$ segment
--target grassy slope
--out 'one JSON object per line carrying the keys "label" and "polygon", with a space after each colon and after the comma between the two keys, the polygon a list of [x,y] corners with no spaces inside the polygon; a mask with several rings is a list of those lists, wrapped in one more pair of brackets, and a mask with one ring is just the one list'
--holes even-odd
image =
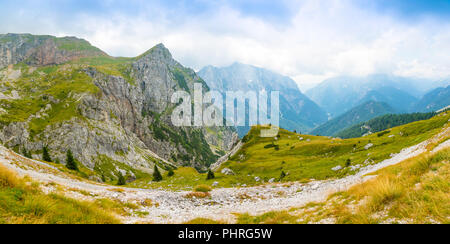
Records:
{"label": "grassy slope", "polygon": [[[295,134],[281,129],[279,139],[269,138],[259,138],[260,127],[252,129],[247,137],[247,141],[240,151],[228,161],[222,165],[216,174],[216,178],[212,180],[206,180],[206,174],[200,174],[191,168],[180,168],[175,171],[175,175],[171,177],[164,176],[164,181],[149,184],[152,178],[144,178],[131,184],[131,187],[182,189],[191,189],[195,186],[201,184],[211,185],[215,181],[219,182],[218,187],[230,187],[244,184],[251,186],[263,184],[263,182],[256,182],[254,178],[259,177],[265,182],[272,178],[279,180],[282,171],[288,175],[280,181],[284,182],[293,181],[302,181],[306,182],[315,179],[319,180],[342,177],[356,172],[345,166],[349,158],[352,166],[361,165],[367,162],[374,164],[391,157],[391,153],[399,153],[403,148],[415,145],[429,138],[442,130],[450,118],[450,114],[441,114],[428,120],[420,121],[390,129],[389,132],[380,137],[376,134],[361,138],[349,139],[342,140],[329,138]],[[222,168],[230,168],[237,174],[232,176],[220,174]],[[331,169],[338,165],[345,168],[337,172]],[[264,147],[273,143],[278,146],[279,150],[274,147],[266,148]],[[363,148],[370,143],[375,145],[368,150]],[[305,138],[300,142],[299,137]]]}
{"label": "grassy slope", "polygon": [[439,223],[450,224],[450,149],[446,148],[432,155],[428,153],[405,161],[400,164],[383,169],[376,173],[378,177],[365,183],[356,186],[347,191],[332,195],[325,203],[313,203],[301,208],[278,212],[271,212],[260,216],[240,215],[238,219],[239,223],[246,224],[253,223],[335,223],[356,224],[379,223]]}
{"label": "grassy slope", "polygon": [[[66,198],[57,194],[46,195],[41,192],[36,184],[24,179],[20,179],[12,172],[0,165],[0,224],[109,224],[120,223],[115,217],[111,215],[112,205],[105,209],[98,204],[87,202],[82,202]],[[101,206],[108,206],[105,204],[101,204]]]}
{"label": "grassy slope", "polygon": [[350,127],[340,131],[334,135],[337,137],[344,138],[353,138],[360,137],[369,132],[374,133],[389,129],[393,127],[411,123],[416,121],[425,120],[435,116],[434,112],[429,113],[423,113],[401,114],[390,114],[378,117],[370,120]]}

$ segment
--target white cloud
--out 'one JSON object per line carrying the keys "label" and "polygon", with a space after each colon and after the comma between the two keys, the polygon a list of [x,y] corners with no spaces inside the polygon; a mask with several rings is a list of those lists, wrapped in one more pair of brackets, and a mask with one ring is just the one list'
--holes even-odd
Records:
{"label": "white cloud", "polygon": [[[303,91],[326,78],[339,75],[365,75],[373,73],[388,73],[411,77],[434,79],[450,78],[450,24],[429,18],[408,23],[389,15],[357,7],[349,0],[307,0],[302,2],[292,1],[288,4],[298,10],[288,23],[277,23],[244,14],[225,5],[195,15],[177,16],[176,12],[165,8],[153,9],[149,7],[137,15],[130,16],[119,12],[109,15],[83,14],[68,22],[57,24],[53,23],[36,30],[59,35],[76,35],[84,38],[112,55],[119,56],[137,56],[161,41],[170,49],[175,58],[185,65],[197,70],[206,65],[225,66],[237,61],[264,67],[291,77],[296,80]],[[51,23],[52,19],[43,19],[32,25],[35,29],[39,23]]]}

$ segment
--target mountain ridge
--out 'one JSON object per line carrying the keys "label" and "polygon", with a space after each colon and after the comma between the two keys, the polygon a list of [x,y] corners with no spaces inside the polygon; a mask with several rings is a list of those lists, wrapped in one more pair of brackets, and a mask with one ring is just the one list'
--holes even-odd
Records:
{"label": "mountain ridge", "polygon": [[324,136],[333,136],[340,131],[344,129],[359,123],[369,120],[378,116],[390,113],[396,113],[396,110],[386,103],[382,102],[369,101],[351,109],[345,113],[329,121],[313,130],[311,133]]}
{"label": "mountain ridge", "polygon": [[[290,130],[305,131],[309,131],[316,126],[327,120],[327,116],[321,108],[302,93],[295,82],[290,78],[265,69],[250,65],[235,62],[231,65],[226,67],[221,67],[207,66],[201,69],[198,73],[207,83],[211,89],[220,91],[222,94],[226,91],[241,91],[245,92],[250,91],[260,92],[262,90],[266,91],[268,94],[272,91],[280,91],[280,126]],[[249,129],[248,125],[243,131],[246,133]]]}

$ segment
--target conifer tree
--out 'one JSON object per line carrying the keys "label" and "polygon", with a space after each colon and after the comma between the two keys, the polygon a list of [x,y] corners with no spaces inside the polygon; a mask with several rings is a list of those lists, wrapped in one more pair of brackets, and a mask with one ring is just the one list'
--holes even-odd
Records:
{"label": "conifer tree", "polygon": [[283,171],[282,170],[280,177],[280,181],[284,178],[286,177],[286,173]]}
{"label": "conifer tree", "polygon": [[126,183],[125,179],[122,173],[119,171],[118,174],[118,181],[117,185],[125,185]]}
{"label": "conifer tree", "polygon": [[163,180],[161,179],[163,179],[161,174],[157,166],[155,164],[154,168],[153,177],[153,181],[158,182]]}
{"label": "conifer tree", "polygon": [[212,172],[210,168],[207,175],[207,180],[210,180],[215,178],[215,176],[213,172]]}
{"label": "conifer tree", "polygon": [[78,171],[78,167],[76,162],[70,149],[67,152],[66,167],[71,170],[75,170]]}
{"label": "conifer tree", "polygon": [[52,160],[49,154],[47,146],[44,146],[43,149],[43,161],[50,162],[52,162]]}

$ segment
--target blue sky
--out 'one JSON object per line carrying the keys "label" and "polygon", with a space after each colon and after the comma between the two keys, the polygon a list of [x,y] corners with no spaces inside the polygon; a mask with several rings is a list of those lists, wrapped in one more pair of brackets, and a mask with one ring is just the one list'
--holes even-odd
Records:
{"label": "blue sky", "polygon": [[404,76],[438,80],[450,77],[449,57],[450,49],[450,1],[437,0],[429,1],[407,0],[280,0],[276,1],[256,0],[183,0],[179,1],[171,0],[133,0],[129,1],[109,0],[26,0],[20,1],[0,0],[0,33],[24,33],[78,36],[85,39],[114,56],[136,56],[162,41],[180,62],[197,70],[206,65],[225,66],[237,61],[267,68],[294,78],[303,91],[326,78],[341,75],[366,75],[374,73],[387,73]]}

